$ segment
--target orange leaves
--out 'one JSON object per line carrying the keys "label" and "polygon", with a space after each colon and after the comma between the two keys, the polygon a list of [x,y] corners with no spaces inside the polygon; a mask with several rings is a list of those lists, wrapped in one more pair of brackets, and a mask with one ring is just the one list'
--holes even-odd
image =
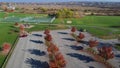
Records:
{"label": "orange leaves", "polygon": [[66,66],[66,62],[63,56],[60,52],[56,52],[58,53],[49,53],[50,63],[49,61],[50,68],[55,68],[53,67],[57,68],[61,68]]}
{"label": "orange leaves", "polygon": [[45,37],[45,40],[50,41],[52,41],[52,36],[49,34],[48,33]]}
{"label": "orange leaves", "polygon": [[4,51],[10,49],[10,44],[8,43],[4,43],[3,45],[3,49]]}
{"label": "orange leaves", "polygon": [[56,62],[54,61],[50,61],[49,64],[50,68],[59,68]]}
{"label": "orange leaves", "polygon": [[59,53],[55,55],[56,59],[59,60],[64,59],[63,55],[60,53]]}
{"label": "orange leaves", "polygon": [[61,67],[65,67],[66,66],[66,62],[62,54],[59,52],[59,53],[55,55],[55,57],[57,61],[59,66]]}
{"label": "orange leaves", "polygon": [[94,47],[98,45],[98,42],[95,40],[90,40],[89,42],[89,46],[92,47]]}
{"label": "orange leaves", "polygon": [[60,52],[58,46],[57,48],[57,44],[56,46],[52,41],[52,36],[50,35],[50,31],[48,29],[44,31],[45,36],[46,35],[44,39],[45,39],[47,47],[49,47],[47,49],[49,56],[49,64],[50,68],[61,68],[66,66],[66,62],[63,56]]}
{"label": "orange leaves", "polygon": [[66,65],[66,61],[63,59],[62,59],[58,61],[58,63],[60,67],[61,68],[61,67],[65,67]]}
{"label": "orange leaves", "polygon": [[78,38],[82,39],[86,36],[84,34],[80,33],[79,32]]}
{"label": "orange leaves", "polygon": [[77,30],[76,27],[72,27],[71,32],[75,32]]}
{"label": "orange leaves", "polygon": [[20,30],[23,31],[25,27],[24,26],[22,23],[20,26]]}
{"label": "orange leaves", "polygon": [[44,34],[48,35],[50,32],[49,28],[48,30],[47,28],[44,32]]}
{"label": "orange leaves", "polygon": [[52,36],[50,34],[50,30],[48,29],[47,28],[44,32],[44,33],[46,36],[45,35],[45,40],[50,41],[52,41]]}
{"label": "orange leaves", "polygon": [[108,47],[104,46],[104,47],[98,49],[99,53],[99,55],[103,57],[107,60],[113,58],[114,57],[114,53],[112,51],[112,47]]}
{"label": "orange leaves", "polygon": [[58,52],[59,50],[57,46],[55,44],[51,43],[50,44],[50,45],[47,49],[47,51],[52,53],[53,52]]}
{"label": "orange leaves", "polygon": [[4,43],[2,49],[4,53],[8,53],[11,47],[12,46],[8,43]]}

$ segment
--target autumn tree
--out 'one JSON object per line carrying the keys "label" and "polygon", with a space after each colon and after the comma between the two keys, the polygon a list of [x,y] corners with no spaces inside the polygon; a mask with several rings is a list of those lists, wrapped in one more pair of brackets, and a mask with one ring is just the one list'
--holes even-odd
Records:
{"label": "autumn tree", "polygon": [[49,28],[48,30],[47,28],[44,32],[44,34],[48,35],[50,32]]}
{"label": "autumn tree", "polygon": [[50,41],[52,41],[52,36],[49,34],[48,33],[45,37],[45,40]]}
{"label": "autumn tree", "polygon": [[20,28],[21,31],[24,31],[25,27],[22,23],[19,28]]}
{"label": "autumn tree", "polygon": [[55,57],[60,67],[65,67],[66,66],[66,62],[62,54],[60,52],[56,54]]}
{"label": "autumn tree", "polygon": [[99,54],[101,56],[107,60],[114,58],[114,54],[112,50],[112,49],[111,45],[110,47],[105,46],[101,48],[98,48]]}
{"label": "autumn tree", "polygon": [[86,36],[84,34],[80,33],[79,32],[78,38],[80,39],[82,39]]}
{"label": "autumn tree", "polygon": [[98,44],[99,43],[95,40],[89,40],[89,47],[92,47],[90,48],[97,46]]}
{"label": "autumn tree", "polygon": [[11,47],[12,46],[8,43],[4,43],[2,48],[3,52],[7,52],[8,53]]}
{"label": "autumn tree", "polygon": [[73,33],[77,30],[76,27],[72,27],[71,30],[72,34]]}
{"label": "autumn tree", "polygon": [[29,34],[25,31],[25,27],[22,23],[19,27],[20,31],[20,37],[25,37]]}

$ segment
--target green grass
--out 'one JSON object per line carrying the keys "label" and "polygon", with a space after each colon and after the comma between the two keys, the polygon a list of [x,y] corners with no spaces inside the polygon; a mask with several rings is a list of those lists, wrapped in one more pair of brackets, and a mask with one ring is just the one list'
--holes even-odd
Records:
{"label": "green grass", "polygon": [[3,42],[7,42],[11,44],[13,44],[15,37],[16,39],[17,33],[13,31],[17,29],[13,27],[13,24],[7,23],[0,23],[0,29],[1,27],[0,32],[0,45],[4,44],[3,43]]}
{"label": "green grass", "polygon": [[20,13],[13,13],[15,12],[12,13],[0,12],[0,18],[4,18],[5,16],[9,17],[10,16],[23,17],[36,16],[47,16],[47,14],[32,14]]}
{"label": "green grass", "polygon": [[[78,29],[79,31],[80,28],[87,29],[87,31],[94,35],[99,37],[100,36],[107,36],[111,34],[112,32],[112,35],[116,35],[120,34],[120,16],[86,16],[82,18],[69,18],[59,19],[59,18],[54,21],[53,23],[58,24],[59,23],[63,23],[67,25],[76,26]],[[72,21],[72,24],[67,24],[66,22],[68,21]],[[117,27],[119,28],[116,28]]]}
{"label": "green grass", "polygon": [[59,18],[54,21],[54,23],[60,23],[63,19],[65,24],[67,23],[65,22],[71,20],[73,22],[72,25],[74,24],[75,25],[79,24],[80,26],[80,24],[87,25],[91,25],[95,26],[93,25],[104,26],[111,26],[120,24],[120,17],[118,16],[84,16],[86,17],[78,18],[67,18],[59,19]]}
{"label": "green grass", "polygon": [[[3,43],[4,44],[6,42],[11,44],[12,46],[17,36],[17,33],[13,31],[17,29],[13,27],[12,28],[13,24],[5,23],[0,23],[0,28],[1,26],[0,33],[0,46],[1,48]],[[6,55],[4,55],[0,54],[0,67],[1,65],[2,64],[4,60]]]}
{"label": "green grass", "polygon": [[34,27],[26,30],[30,32],[35,31],[39,31],[44,30],[48,28],[51,30],[64,29],[68,28],[66,26],[64,27],[59,27],[56,25],[54,25],[50,24],[52,25],[44,24],[32,24],[30,25],[34,25]]}

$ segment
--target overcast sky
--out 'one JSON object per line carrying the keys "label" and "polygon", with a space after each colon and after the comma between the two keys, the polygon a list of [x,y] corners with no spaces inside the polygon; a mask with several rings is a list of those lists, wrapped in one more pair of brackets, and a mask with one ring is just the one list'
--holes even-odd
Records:
{"label": "overcast sky", "polygon": [[0,2],[62,2],[75,1],[92,1],[90,2],[94,1],[98,1],[97,2],[99,1],[108,2],[120,2],[120,0],[0,0]]}

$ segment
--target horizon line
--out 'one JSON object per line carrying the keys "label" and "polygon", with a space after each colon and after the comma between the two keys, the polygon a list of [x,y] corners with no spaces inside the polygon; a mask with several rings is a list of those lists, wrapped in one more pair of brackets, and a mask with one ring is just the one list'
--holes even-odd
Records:
{"label": "horizon line", "polygon": [[28,1],[30,2],[24,1],[19,2],[21,1],[13,1],[15,2],[11,1],[0,1],[0,2],[11,3],[56,3],[69,2],[120,2],[120,1],[63,1],[59,2],[61,1],[55,2],[34,2],[30,1],[32,2]]}

